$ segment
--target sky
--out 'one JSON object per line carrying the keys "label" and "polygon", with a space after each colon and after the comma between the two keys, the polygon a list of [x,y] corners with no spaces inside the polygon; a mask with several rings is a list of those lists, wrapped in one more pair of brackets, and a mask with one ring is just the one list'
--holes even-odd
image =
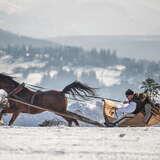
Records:
{"label": "sky", "polygon": [[0,0],[0,28],[11,31],[18,34],[40,38],[45,38],[59,36],[89,35],[160,35],[160,0]]}

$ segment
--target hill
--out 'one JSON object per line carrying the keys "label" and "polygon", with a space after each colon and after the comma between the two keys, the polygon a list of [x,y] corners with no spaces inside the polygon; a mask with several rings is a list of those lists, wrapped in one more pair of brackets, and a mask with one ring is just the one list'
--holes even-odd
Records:
{"label": "hill", "polygon": [[110,48],[111,50],[115,50],[117,51],[117,55],[121,57],[127,57],[131,58],[152,60],[156,61],[160,60],[160,56],[158,56],[160,52],[160,36],[147,36],[143,35],[145,36],[76,36],[60,37],[56,37],[48,39],[54,42],[59,43],[60,43],[64,45],[76,46],[80,46],[86,49],[96,48],[98,49],[102,48],[106,49]]}
{"label": "hill", "polygon": [[37,39],[24,36],[23,36],[9,32],[10,31],[6,31],[2,29],[0,29],[0,47],[6,47],[8,45],[14,45],[19,46],[26,45],[30,46],[29,45],[36,47],[40,47],[51,46],[59,45],[58,44],[51,42],[48,40]]}

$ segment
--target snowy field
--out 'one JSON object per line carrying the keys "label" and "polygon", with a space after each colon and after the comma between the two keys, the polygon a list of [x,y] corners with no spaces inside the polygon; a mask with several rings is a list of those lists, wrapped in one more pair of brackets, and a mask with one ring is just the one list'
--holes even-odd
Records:
{"label": "snowy field", "polygon": [[69,160],[73,159],[90,160],[98,159],[101,160],[147,160],[160,160],[160,127],[146,128],[113,128],[79,127],[68,127],[64,126],[58,127],[4,127],[0,126],[0,160],[27,160],[31,159],[38,160]]}
{"label": "snowy field", "polygon": [[[74,159],[87,160],[145,160],[160,160],[160,127],[136,128],[117,128],[119,127],[111,128],[87,127],[88,125],[80,122],[81,127],[67,127],[65,121],[60,117],[48,112],[45,112],[40,114],[35,115],[25,114],[21,114],[15,123],[13,127],[8,127],[0,126],[0,160],[28,160],[32,159],[37,160],[70,160]],[[92,119],[103,123],[104,121],[102,113],[102,107],[100,102],[95,102],[91,104],[85,103],[86,104],[77,102],[72,104],[68,106],[68,109],[76,113],[81,114]],[[60,121],[65,122],[59,126],[47,127],[37,127],[45,120],[49,120]],[[9,120],[10,116],[6,115],[4,118],[4,122],[7,124]]]}

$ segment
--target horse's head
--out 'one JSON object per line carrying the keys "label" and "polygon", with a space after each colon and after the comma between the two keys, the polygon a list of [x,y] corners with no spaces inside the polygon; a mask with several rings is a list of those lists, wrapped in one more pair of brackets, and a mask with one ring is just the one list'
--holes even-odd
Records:
{"label": "horse's head", "polygon": [[9,93],[11,91],[16,87],[19,85],[18,82],[17,83],[14,79],[13,81],[13,77],[10,76],[5,74],[0,73],[0,89],[4,89],[5,91]]}

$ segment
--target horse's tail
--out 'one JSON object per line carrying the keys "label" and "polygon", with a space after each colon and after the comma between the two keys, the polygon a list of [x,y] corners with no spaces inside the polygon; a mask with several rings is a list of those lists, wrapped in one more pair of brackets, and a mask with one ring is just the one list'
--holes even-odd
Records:
{"label": "horse's tail", "polygon": [[81,98],[85,100],[89,100],[90,98],[94,98],[95,94],[95,88],[93,88],[81,83],[82,82],[76,81],[74,81],[74,82],[65,87],[62,91],[62,93],[66,94],[70,94],[74,97],[73,98],[77,99],[77,97]]}

